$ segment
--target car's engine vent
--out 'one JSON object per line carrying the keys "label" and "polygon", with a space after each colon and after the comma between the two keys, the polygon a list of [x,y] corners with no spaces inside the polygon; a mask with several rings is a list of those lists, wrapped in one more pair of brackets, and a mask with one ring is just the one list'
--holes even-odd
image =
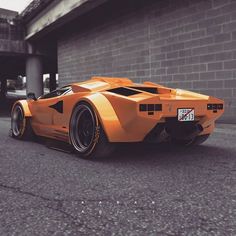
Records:
{"label": "car's engine vent", "polygon": [[154,87],[128,87],[131,88],[139,90],[150,93],[154,94],[158,94],[158,89]]}
{"label": "car's engine vent", "polygon": [[138,91],[123,87],[118,87],[120,88],[116,88],[108,90],[106,91],[110,92],[125,96],[130,96],[135,95],[141,93],[141,91]]}

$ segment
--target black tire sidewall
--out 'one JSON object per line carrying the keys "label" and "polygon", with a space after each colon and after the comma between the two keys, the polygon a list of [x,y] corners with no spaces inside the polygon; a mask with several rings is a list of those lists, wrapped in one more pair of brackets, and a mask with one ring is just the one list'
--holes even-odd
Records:
{"label": "black tire sidewall", "polygon": [[[76,151],[81,157],[88,158],[94,155],[92,154],[95,153],[98,144],[99,144],[101,136],[101,132],[102,128],[99,121],[98,117],[92,106],[88,103],[83,101],[78,103],[73,110],[70,121],[69,132],[70,142]],[[81,152],[77,146],[74,135],[73,130],[74,127],[75,129],[75,122],[79,122],[76,120],[75,121],[78,111],[79,113],[79,107],[82,105],[88,108],[93,116],[93,118],[95,122],[94,134],[93,139],[87,150],[83,152]]]}
{"label": "black tire sidewall", "polygon": [[[11,123],[12,137],[18,139],[23,139],[25,134],[27,123],[23,107],[19,104],[16,104],[13,109],[12,111],[11,118]],[[13,117],[14,111],[18,106],[21,109],[23,117],[23,127],[19,135],[15,135],[13,131]]]}

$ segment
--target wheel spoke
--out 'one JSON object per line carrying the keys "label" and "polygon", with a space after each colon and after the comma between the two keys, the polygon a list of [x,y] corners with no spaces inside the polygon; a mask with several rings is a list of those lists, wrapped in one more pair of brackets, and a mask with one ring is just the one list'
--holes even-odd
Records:
{"label": "wheel spoke", "polygon": [[93,113],[89,107],[85,105],[79,105],[74,117],[75,129],[72,130],[73,136],[74,145],[78,151],[82,152],[86,152],[90,148],[94,138],[95,132],[95,122]]}
{"label": "wheel spoke", "polygon": [[87,146],[90,144],[91,138],[90,136],[84,136],[84,145]]}

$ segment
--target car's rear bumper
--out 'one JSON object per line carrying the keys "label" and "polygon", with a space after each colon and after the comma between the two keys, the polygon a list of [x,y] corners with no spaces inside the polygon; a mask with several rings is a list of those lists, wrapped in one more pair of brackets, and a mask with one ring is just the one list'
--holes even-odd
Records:
{"label": "car's rear bumper", "polygon": [[[213,132],[215,124],[215,120],[219,118],[223,114],[224,110],[223,101],[215,98],[207,100],[176,100],[160,99],[156,100],[154,98],[136,103],[136,110],[135,114],[131,110],[127,115],[128,119],[120,119],[123,131],[116,135],[116,141],[121,142],[138,142],[152,139],[158,141],[156,142],[164,141],[163,134],[163,129],[165,133],[165,136],[174,137],[178,139],[189,139],[199,135],[209,134]],[[178,121],[178,109],[194,109],[194,120],[190,121]],[[214,105],[214,109],[212,108],[212,104]]]}

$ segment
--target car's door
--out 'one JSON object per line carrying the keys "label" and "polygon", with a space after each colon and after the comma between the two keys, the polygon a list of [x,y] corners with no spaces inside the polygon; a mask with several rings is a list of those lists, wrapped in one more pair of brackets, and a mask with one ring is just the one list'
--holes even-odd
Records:
{"label": "car's door", "polygon": [[63,104],[62,95],[71,88],[67,87],[63,87],[41,97],[32,103],[32,105],[31,109],[33,114],[34,114],[32,120],[32,126],[35,131],[38,135],[46,136],[50,136],[51,137],[54,130],[54,126],[57,124],[54,124],[53,116],[55,112],[60,113],[63,108]]}

